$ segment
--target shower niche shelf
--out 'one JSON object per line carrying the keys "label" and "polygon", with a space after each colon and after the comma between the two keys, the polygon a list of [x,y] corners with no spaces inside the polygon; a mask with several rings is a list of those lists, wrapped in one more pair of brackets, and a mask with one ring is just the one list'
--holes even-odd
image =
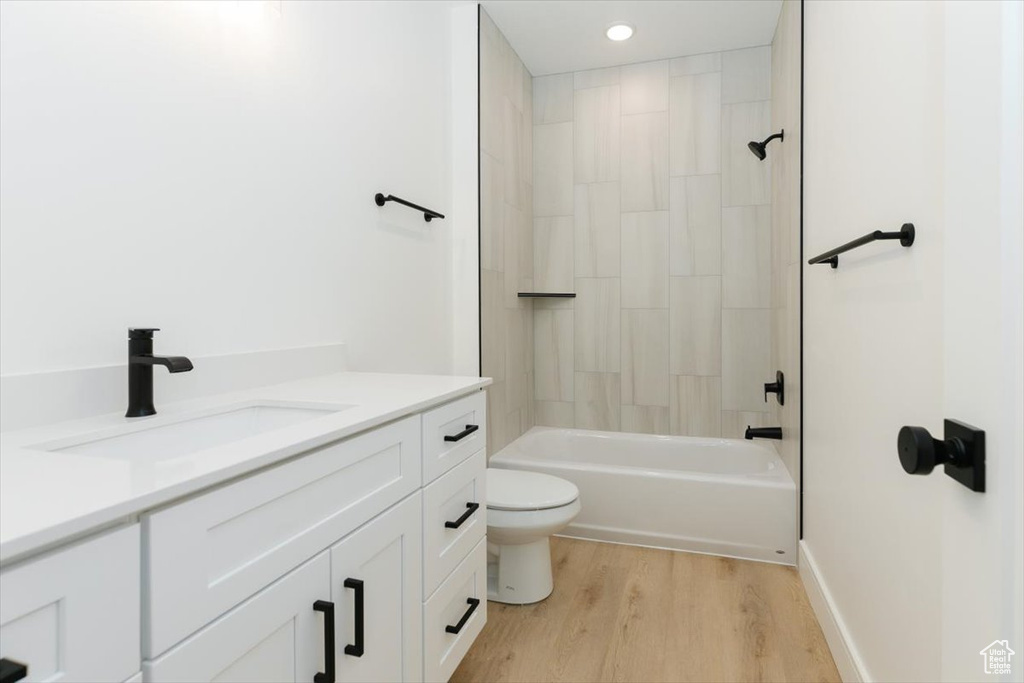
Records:
{"label": "shower niche shelf", "polygon": [[576,293],[550,293],[528,292],[518,292],[518,298],[576,298]]}

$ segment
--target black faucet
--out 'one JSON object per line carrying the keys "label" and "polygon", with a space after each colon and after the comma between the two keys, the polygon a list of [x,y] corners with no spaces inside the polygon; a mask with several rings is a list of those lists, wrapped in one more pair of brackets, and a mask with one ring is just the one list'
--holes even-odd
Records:
{"label": "black faucet", "polygon": [[755,428],[747,426],[744,437],[745,439],[750,440],[757,438],[762,438],[780,440],[782,439],[782,427],[765,427]]}
{"label": "black faucet", "polygon": [[160,328],[129,328],[129,362],[128,369],[129,391],[129,404],[125,417],[138,417],[156,414],[153,402],[153,365],[164,365],[170,373],[188,372],[193,369],[192,361],[182,356],[153,356],[153,333]]}

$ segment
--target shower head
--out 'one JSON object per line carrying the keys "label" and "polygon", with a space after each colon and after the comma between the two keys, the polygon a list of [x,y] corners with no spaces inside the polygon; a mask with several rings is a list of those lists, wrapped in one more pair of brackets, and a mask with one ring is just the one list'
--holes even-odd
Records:
{"label": "shower head", "polygon": [[784,129],[779,133],[771,135],[762,142],[752,141],[748,143],[748,147],[753,154],[760,160],[764,160],[766,157],[766,145],[772,140],[777,138],[784,141]]}

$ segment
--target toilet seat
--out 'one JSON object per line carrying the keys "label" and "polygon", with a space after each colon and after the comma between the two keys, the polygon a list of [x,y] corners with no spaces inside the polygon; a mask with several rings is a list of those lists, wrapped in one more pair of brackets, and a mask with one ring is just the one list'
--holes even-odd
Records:
{"label": "toilet seat", "polygon": [[570,505],[579,498],[578,488],[572,483],[554,476],[541,473],[515,470],[488,468],[486,473],[487,497],[487,508],[493,510],[516,511],[527,511],[546,510]]}

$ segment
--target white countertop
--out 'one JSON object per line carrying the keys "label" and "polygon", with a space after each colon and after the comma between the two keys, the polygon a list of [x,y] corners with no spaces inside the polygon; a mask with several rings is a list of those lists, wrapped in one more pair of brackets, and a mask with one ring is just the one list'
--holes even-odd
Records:
{"label": "white countertop", "polygon": [[[167,405],[158,404],[158,415],[129,419],[119,415],[108,415],[0,435],[0,562],[5,564],[61,542],[109,526],[141,512],[254,471],[319,446],[470,393],[491,384],[491,379],[471,377],[356,373],[345,372]],[[156,426],[177,421],[193,413],[206,413],[253,401],[281,401],[355,406],[329,415],[168,460],[122,459],[41,450],[38,445],[121,429]]]}

